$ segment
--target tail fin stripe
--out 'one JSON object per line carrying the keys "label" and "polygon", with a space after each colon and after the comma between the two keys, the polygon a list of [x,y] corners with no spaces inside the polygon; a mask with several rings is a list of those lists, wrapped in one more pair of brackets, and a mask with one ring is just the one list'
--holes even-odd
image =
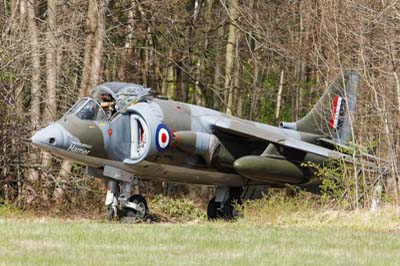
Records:
{"label": "tail fin stripe", "polygon": [[343,103],[344,99],[341,97],[337,95],[334,98],[333,102],[333,106],[332,115],[329,124],[330,127],[336,129],[338,128],[340,115],[341,112],[343,107]]}
{"label": "tail fin stripe", "polygon": [[322,95],[321,97],[309,113],[299,120],[293,123],[282,123],[282,127],[308,133],[322,135],[330,138],[338,143],[342,143],[346,142],[352,133],[351,126],[351,120],[350,115],[355,110],[357,90],[359,80],[359,76],[355,70],[346,70],[338,75],[336,79]]}

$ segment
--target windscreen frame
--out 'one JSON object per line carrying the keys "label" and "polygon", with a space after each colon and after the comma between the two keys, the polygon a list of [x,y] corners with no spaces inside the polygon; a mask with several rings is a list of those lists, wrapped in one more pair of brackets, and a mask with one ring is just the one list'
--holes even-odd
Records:
{"label": "windscreen frame", "polygon": [[[84,97],[79,100],[67,111],[66,115],[70,114],[74,115],[81,120],[88,121],[106,121],[110,120],[107,117],[106,113],[97,100],[93,98],[89,97]],[[90,102],[93,102],[97,107],[97,111],[94,119],[86,119],[82,118],[78,115],[82,110],[82,109],[86,107]],[[78,104],[82,103],[75,111],[74,109]],[[99,116],[99,112],[103,113],[101,114],[103,115]]]}

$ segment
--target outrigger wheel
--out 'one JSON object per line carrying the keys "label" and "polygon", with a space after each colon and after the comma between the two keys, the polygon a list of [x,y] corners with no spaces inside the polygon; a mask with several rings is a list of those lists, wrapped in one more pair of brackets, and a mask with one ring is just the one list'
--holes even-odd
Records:
{"label": "outrigger wheel", "polygon": [[147,202],[143,196],[139,194],[131,196],[128,200],[128,201],[131,206],[132,203],[133,207],[134,208],[128,207],[124,207],[124,216],[127,217],[132,217],[141,220],[145,220],[147,215],[148,215],[148,207]]}

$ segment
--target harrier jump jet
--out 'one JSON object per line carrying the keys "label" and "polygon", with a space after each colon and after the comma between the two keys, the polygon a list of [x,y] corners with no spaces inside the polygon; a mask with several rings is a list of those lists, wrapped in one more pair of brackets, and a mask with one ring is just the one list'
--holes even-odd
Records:
{"label": "harrier jump jet", "polygon": [[359,78],[355,71],[347,71],[338,76],[336,80],[325,92],[309,113],[297,122],[283,122],[277,127],[233,117],[217,111],[185,103],[152,97],[148,88],[135,84],[114,82],[101,84],[95,88],[91,97],[80,99],[61,119],[38,131],[32,137],[33,144],[55,155],[86,165],[88,174],[109,181],[106,198],[107,214],[109,218],[120,216],[146,217],[148,210],[147,202],[142,195],[131,195],[131,185],[143,184],[142,180],[153,180],[178,183],[211,185],[216,187],[216,194],[209,202],[207,210],[208,217],[212,219],[220,217],[231,218],[233,214],[232,201],[258,198],[266,186],[282,186],[292,184],[306,187],[317,182],[312,169],[303,166],[302,162],[322,163],[328,159],[349,158],[346,154],[337,151],[335,147],[344,144],[351,135],[349,113],[355,110],[356,94]]}

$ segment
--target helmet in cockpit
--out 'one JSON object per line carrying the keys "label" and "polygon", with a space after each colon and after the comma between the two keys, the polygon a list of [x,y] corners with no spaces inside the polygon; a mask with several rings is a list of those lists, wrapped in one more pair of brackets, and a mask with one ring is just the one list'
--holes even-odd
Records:
{"label": "helmet in cockpit", "polygon": [[100,104],[104,111],[110,116],[111,116],[116,112],[115,107],[115,100],[110,93],[103,93],[100,95],[100,99],[101,103]]}

